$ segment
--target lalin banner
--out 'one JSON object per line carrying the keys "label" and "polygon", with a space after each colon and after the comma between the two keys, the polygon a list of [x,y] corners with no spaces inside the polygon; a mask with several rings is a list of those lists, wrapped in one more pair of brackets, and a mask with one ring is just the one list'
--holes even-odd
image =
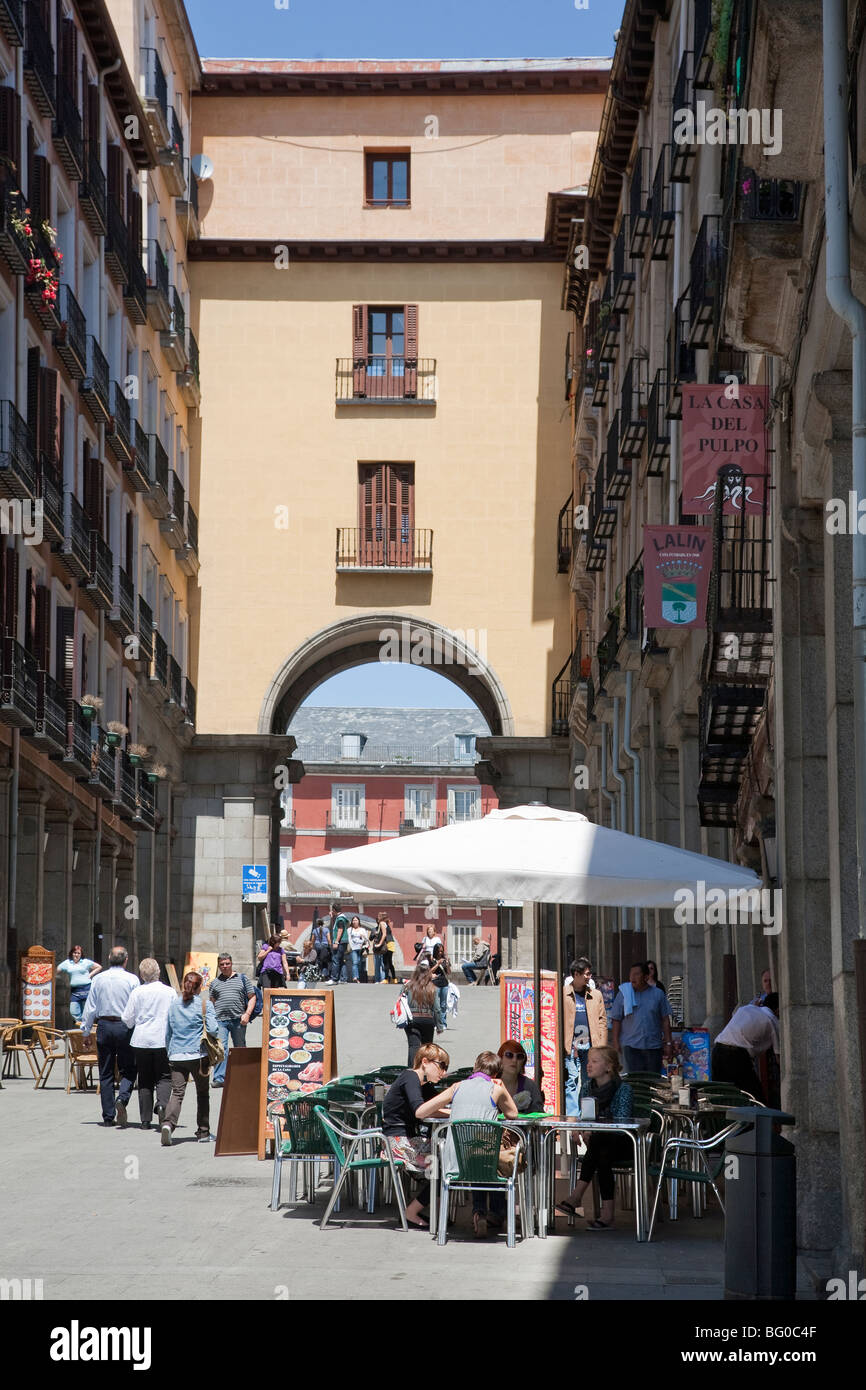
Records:
{"label": "lalin banner", "polygon": [[712,557],[711,527],[682,527],[644,526],[644,622],[647,627],[704,627],[708,588]]}
{"label": "lalin banner", "polygon": [[682,510],[684,514],[700,515],[713,512],[718,471],[726,465],[735,465],[745,475],[743,479],[726,485],[724,514],[763,513],[765,505],[765,480],[768,469],[768,447],[766,421],[768,406],[768,387],[762,386],[712,384],[708,385],[684,385],[682,389],[682,469],[683,483]]}

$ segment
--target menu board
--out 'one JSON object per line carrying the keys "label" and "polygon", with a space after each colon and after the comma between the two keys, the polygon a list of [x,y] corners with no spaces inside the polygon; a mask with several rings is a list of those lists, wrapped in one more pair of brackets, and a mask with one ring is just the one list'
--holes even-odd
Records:
{"label": "menu board", "polygon": [[21,1022],[31,1024],[37,1024],[54,1027],[55,1001],[55,953],[35,945],[20,956],[19,974]]}
{"label": "menu board", "polygon": [[560,1051],[557,1005],[557,977],[554,972],[541,971],[541,1011],[540,1020],[541,1080],[539,1080],[534,1052],[534,980],[531,972],[509,971],[500,972],[501,1027],[503,1039],[512,1039],[521,1043],[527,1054],[526,1074],[539,1081],[545,1095],[545,1111],[549,1114],[561,1114],[563,1102],[560,1078]]}
{"label": "menu board", "polygon": [[274,1111],[281,1114],[284,1103],[290,1096],[315,1091],[333,1076],[336,1069],[336,1044],[333,990],[314,986],[309,988],[267,990],[263,991],[262,1046],[258,1155],[261,1160],[265,1157],[267,1144],[273,1141],[274,1133],[270,1115]]}
{"label": "menu board", "polygon": [[710,1077],[710,1035],[707,1029],[692,1029],[681,1032],[679,1050],[681,1057],[684,1081],[693,1082],[709,1081]]}

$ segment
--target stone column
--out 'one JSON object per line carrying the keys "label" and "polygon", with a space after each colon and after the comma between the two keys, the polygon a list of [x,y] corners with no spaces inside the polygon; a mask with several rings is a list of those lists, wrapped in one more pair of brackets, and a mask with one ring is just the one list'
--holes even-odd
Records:
{"label": "stone column", "polygon": [[[724,998],[724,956],[733,952],[732,924],[725,922],[703,925],[706,992],[706,1013],[702,1025],[709,1030],[712,1040],[723,1027],[726,1022]],[[716,828],[701,828],[701,852],[712,857],[725,860],[729,859],[727,831]]]}
{"label": "stone column", "polygon": [[134,890],[134,860],[127,843],[123,842],[119,849],[115,867],[116,881],[114,915],[118,942],[124,944],[129,952],[130,960],[130,969],[136,970],[137,964],[141,957],[139,937],[139,907]]}
{"label": "stone column", "polygon": [[101,949],[102,943],[95,940],[94,926],[96,919],[93,876],[93,847],[95,840],[95,830],[76,826],[73,835],[71,898],[71,944],[80,944],[85,954],[104,964],[106,956]]}
{"label": "stone column", "polygon": [[48,835],[44,866],[44,914],[43,943],[47,948],[55,951],[58,960],[64,958],[72,944],[72,870],[75,810],[70,806],[66,811],[49,810],[46,815],[45,826]]}
{"label": "stone column", "polygon": [[119,849],[118,845],[108,840],[103,828],[100,862],[99,885],[98,920],[101,928],[105,958],[115,944],[124,944],[129,950],[128,929],[129,924],[118,919],[116,908],[117,864]]}
{"label": "stone column", "polygon": [[12,768],[0,766],[0,870],[2,874],[2,885],[0,889],[0,1016],[12,1017],[12,997],[14,985],[14,965],[11,969],[8,958],[11,947],[8,924],[8,879]]}
{"label": "stone column", "polygon": [[[700,773],[698,723],[697,716],[681,713],[671,721],[671,732],[677,744],[679,765],[679,843],[682,848],[697,853],[701,853],[701,841],[697,795]],[[707,989],[703,923],[682,924],[683,996],[684,1020],[687,1026],[706,1017]]]}
{"label": "stone column", "polygon": [[44,855],[45,809],[48,798],[48,792],[23,789],[19,794],[18,842],[16,899],[16,922],[18,950],[23,951],[35,944],[42,944],[44,908]]}
{"label": "stone column", "polygon": [[[653,789],[655,800],[655,822],[652,836],[661,843],[680,846],[680,757],[676,748],[662,746],[656,750]],[[684,976],[684,953],[683,930],[673,919],[673,910],[658,911],[658,933],[655,951],[649,951],[650,957],[656,959],[662,980],[667,984],[675,976]]]}

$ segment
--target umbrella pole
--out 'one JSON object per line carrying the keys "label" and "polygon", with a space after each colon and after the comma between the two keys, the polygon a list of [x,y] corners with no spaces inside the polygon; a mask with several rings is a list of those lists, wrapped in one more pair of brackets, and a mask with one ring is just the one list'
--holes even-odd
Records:
{"label": "umbrella pole", "polygon": [[541,980],[540,957],[540,928],[541,904],[536,901],[533,905],[533,1014],[535,1077],[538,1086],[543,1087],[541,1059]]}
{"label": "umbrella pole", "polygon": [[555,908],[556,916],[556,977],[555,996],[557,1052],[556,1071],[557,1094],[560,1104],[554,1106],[554,1112],[558,1113],[564,1107],[565,1057],[563,1033],[563,1006],[562,983],[563,979],[562,920],[561,904],[557,903]]}

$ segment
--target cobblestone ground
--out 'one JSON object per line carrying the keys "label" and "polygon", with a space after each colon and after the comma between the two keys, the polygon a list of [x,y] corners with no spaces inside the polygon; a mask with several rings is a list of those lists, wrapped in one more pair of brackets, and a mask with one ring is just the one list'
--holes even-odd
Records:
{"label": "cobblestone ground", "polygon": [[[96,1093],[65,1093],[62,1063],[45,1091],[35,1091],[32,1078],[7,1079],[0,1097],[0,1278],[41,1279],[44,1299],[271,1299],[368,1298],[374,1279],[378,1295],[388,1300],[415,1299],[422,1276],[427,1299],[613,1300],[622,1299],[716,1300],[723,1296],[722,1222],[719,1214],[663,1226],[650,1246],[635,1243],[631,1213],[619,1213],[616,1233],[593,1236],[580,1221],[572,1232],[560,1218],[552,1238],[528,1240],[507,1251],[504,1236],[484,1242],[472,1239],[468,1205],[460,1210],[446,1247],[438,1248],[425,1233],[396,1230],[394,1209],[379,1207],[373,1216],[351,1208],[323,1233],[317,1223],[323,1205],[289,1207],[286,1176],[280,1213],[269,1211],[272,1165],[252,1157],[214,1159],[213,1146],[194,1143],[194,1100],[190,1087],[172,1149],[162,1149],[157,1131],[102,1129]],[[339,986],[336,1007],[339,1070],[345,1074],[404,1059],[406,1043],[389,1022],[393,986]],[[499,995],[495,989],[463,989],[459,1018],[442,1038],[456,1067],[471,1063],[478,1050],[499,1044]],[[216,1131],[221,1093],[212,1091],[211,1124]],[[137,1120],[137,1095],[133,1095],[129,1120]],[[257,1023],[250,1031],[250,1044],[259,1043]]]}

